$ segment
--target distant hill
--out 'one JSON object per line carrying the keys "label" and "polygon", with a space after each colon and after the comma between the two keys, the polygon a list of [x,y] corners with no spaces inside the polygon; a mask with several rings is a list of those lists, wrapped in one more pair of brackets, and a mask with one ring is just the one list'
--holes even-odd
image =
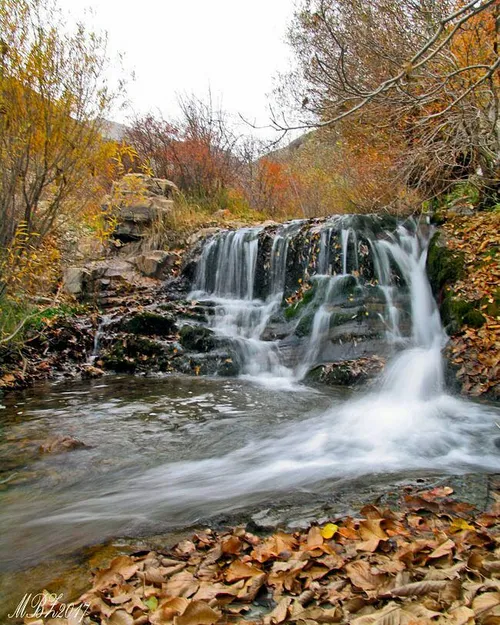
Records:
{"label": "distant hill", "polygon": [[126,133],[130,128],[124,124],[108,120],[104,120],[103,129],[103,135],[105,139],[121,142],[124,138]]}
{"label": "distant hill", "polygon": [[265,158],[276,161],[287,161],[299,150],[307,143],[313,140],[317,132],[316,130],[312,130],[298,137],[285,146],[271,151],[265,155]]}

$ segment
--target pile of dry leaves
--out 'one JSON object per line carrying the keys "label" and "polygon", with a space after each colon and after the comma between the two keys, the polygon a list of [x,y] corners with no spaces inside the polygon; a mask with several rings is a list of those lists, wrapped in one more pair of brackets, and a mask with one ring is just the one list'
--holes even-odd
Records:
{"label": "pile of dry leaves", "polygon": [[[147,552],[115,558],[109,568],[95,573],[92,587],[80,600],[83,610],[88,611],[82,622],[116,625],[212,625],[218,623],[242,623],[258,625],[337,623],[356,625],[442,624],[457,625],[473,624],[492,625],[500,623],[500,503],[495,503],[489,512],[472,515],[472,506],[454,501],[450,487],[441,487],[428,491],[403,496],[399,512],[369,505],[361,510],[360,518],[349,518],[293,533],[278,532],[271,536],[259,537],[242,527],[220,534],[207,530],[181,542],[168,553]],[[70,620],[57,619],[57,625],[73,625]]]}
{"label": "pile of dry leaves", "polygon": [[480,302],[480,311],[486,321],[478,330],[470,327],[452,338],[449,348],[452,362],[458,366],[457,376],[465,393],[477,396],[487,393],[500,396],[500,317],[498,312],[500,296],[500,212],[480,212],[471,216],[455,217],[447,221],[443,226],[448,236],[447,246],[451,249],[463,252],[465,261],[465,278],[453,285],[453,291],[460,299],[470,302]]}

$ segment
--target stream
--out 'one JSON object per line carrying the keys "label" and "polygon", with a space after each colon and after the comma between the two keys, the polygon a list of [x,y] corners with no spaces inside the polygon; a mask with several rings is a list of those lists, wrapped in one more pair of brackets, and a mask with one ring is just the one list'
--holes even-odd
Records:
{"label": "stream", "polygon": [[[212,326],[217,334],[234,340],[244,366],[240,378],[170,376],[108,376],[95,381],[51,384],[7,396],[0,411],[0,570],[7,574],[117,536],[134,536],[165,532],[209,521],[219,515],[252,512],[292,498],[309,503],[335,492],[338,485],[367,485],[385,480],[387,484],[417,476],[500,472],[500,452],[495,445],[500,419],[500,407],[453,397],[445,388],[441,352],[446,338],[425,272],[427,239],[403,228],[389,239],[376,241],[376,268],[387,302],[388,331],[394,343],[394,353],[383,374],[371,385],[356,394],[341,388],[308,386],[303,380],[305,371],[317,362],[329,325],[332,297],[348,271],[347,253],[349,242],[358,245],[354,233],[342,229],[343,262],[340,275],[325,275],[328,282],[323,301],[314,314],[311,336],[300,362],[293,368],[282,363],[276,344],[259,339],[266,319],[277,306],[276,293],[283,291],[284,267],[270,267],[274,281],[267,301],[256,301],[253,293],[257,247],[256,230],[241,230],[208,244],[197,276],[197,298],[210,297],[218,303]],[[389,267],[395,263],[408,286],[412,320],[411,335],[402,339],[393,307]],[[84,442],[88,447],[57,455],[41,454],[40,445],[56,434],[70,435]],[[204,273],[214,261],[218,268],[209,281]],[[321,271],[328,271],[328,256],[318,258]],[[285,233],[274,247],[284,255]],[[329,231],[320,241],[331,242]],[[293,222],[288,231],[295,233],[297,225]]]}

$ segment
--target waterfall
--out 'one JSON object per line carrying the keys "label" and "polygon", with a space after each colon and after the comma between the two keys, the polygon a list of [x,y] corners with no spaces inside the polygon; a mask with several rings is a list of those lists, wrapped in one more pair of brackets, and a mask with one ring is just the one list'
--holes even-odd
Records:
{"label": "waterfall", "polygon": [[[342,291],[346,289],[362,298],[369,286],[361,275],[363,270],[358,253],[360,238],[364,241],[373,265],[374,276],[385,303],[385,313],[379,313],[386,326],[388,343],[405,345],[409,349],[434,350],[431,361],[437,363],[430,377],[436,385],[441,379],[439,353],[446,339],[425,272],[428,240],[413,222],[374,234],[370,228],[359,229],[349,216],[327,220],[319,225],[319,243],[315,259],[311,242],[306,250],[303,243],[314,239],[310,235],[311,225],[303,220],[286,223],[272,230],[269,257],[259,258],[261,227],[218,232],[204,245],[198,267],[192,297],[202,300],[211,300],[215,306],[211,326],[217,335],[231,341],[243,375],[271,385],[281,378],[286,384],[303,379],[311,368],[320,363],[324,349],[328,344],[335,301],[347,307],[350,301],[342,302]],[[283,362],[280,340],[261,340],[273,316],[279,315],[289,272],[297,271],[297,262],[304,263],[301,275],[309,275],[315,293],[311,303],[305,306],[289,332],[302,323],[310,326],[309,335],[300,340],[295,350],[299,363]],[[400,300],[404,295],[411,305],[411,337],[403,333]],[[260,299],[254,297],[258,262],[267,291]],[[385,385],[398,384],[397,373],[404,377],[402,358],[394,372],[389,366]],[[290,256],[290,243],[300,234],[302,249]],[[331,251],[340,248],[340,260],[336,260]],[[356,314],[350,316],[346,307],[344,316],[355,319]],[[371,217],[372,224],[377,225],[377,217]],[[417,388],[420,384],[411,374]],[[353,311],[360,309],[353,302]]]}
{"label": "waterfall", "polygon": [[295,220],[282,225],[275,235],[271,252],[270,283],[270,290],[269,297],[281,299],[284,291],[285,285],[287,263],[287,259],[289,244],[293,237],[298,231],[304,220]]}
{"label": "waterfall", "polygon": [[95,331],[92,351],[87,361],[87,364],[94,365],[99,356],[99,352],[101,347],[101,340],[105,333],[106,328],[111,324],[114,319],[113,315],[102,315],[100,320]]}
{"label": "waterfall", "polygon": [[356,233],[353,228],[348,228],[346,229],[342,229],[341,233],[342,251],[342,274],[346,275],[348,273],[347,269],[348,267],[348,255],[349,241],[351,237],[353,241],[354,255],[354,265],[357,271],[359,268],[359,261],[357,251],[357,238]]}
{"label": "waterfall", "polygon": [[330,249],[332,233],[332,228],[326,228],[321,231],[320,238],[320,250],[318,258],[318,262],[317,271],[318,274],[330,274]]}
{"label": "waterfall", "polygon": [[270,283],[270,292],[266,302],[253,298],[260,228],[246,228],[234,231],[224,231],[216,235],[204,247],[198,266],[195,283],[195,290],[190,296],[202,300],[212,300],[215,304],[212,328],[218,335],[231,341],[242,367],[242,374],[257,379],[264,383],[271,383],[274,379],[286,382],[292,379],[292,372],[281,363],[280,355],[275,342],[259,340],[272,315],[279,306],[282,300],[286,270],[286,261],[289,240],[300,224],[294,221],[289,224],[285,224],[275,237],[271,252]]}
{"label": "waterfall", "polygon": [[[359,274],[371,264],[380,288],[385,289],[387,308],[395,304],[395,290],[408,290],[411,313],[411,335],[404,337],[404,349],[396,353],[373,388],[342,401],[332,396],[328,410],[315,410],[315,390],[300,386],[311,407],[299,419],[277,420],[270,413],[268,427],[251,438],[227,436],[228,452],[205,455],[200,459],[163,463],[109,487],[111,491],[99,496],[90,491],[88,497],[54,507],[54,512],[33,515],[32,525],[51,523],[51,528],[69,526],[72,538],[78,523],[110,520],[114,525],[137,522],[147,517],[148,521],[193,522],[217,513],[233,512],[241,506],[274,505],[280,496],[301,489],[331,493],[336,484],[364,476],[367,482],[392,474],[405,479],[431,473],[499,472],[500,460],[492,439],[498,412],[485,405],[450,396],[444,389],[441,350],[446,338],[425,272],[428,238],[411,224],[387,232],[356,232],[356,237],[345,228],[324,236],[336,237],[336,247],[343,250],[340,269],[332,276],[317,274],[313,288],[315,294],[305,309],[304,317],[313,314],[312,329],[296,373],[282,364],[277,342],[260,340],[265,318],[276,311],[274,298],[264,301],[253,299],[258,250],[258,229],[221,233],[205,244],[193,296],[214,300],[217,307],[214,330],[239,345],[244,362],[243,373],[274,385],[272,392],[262,392],[262,397],[271,396],[286,406],[288,395],[277,390],[276,379],[297,381],[320,356],[326,343],[333,312],[344,290],[355,294],[374,286],[371,273],[367,285],[362,275],[345,275],[350,266],[356,267],[356,260],[349,262],[349,240],[358,240],[371,250],[370,258],[359,260]],[[290,263],[312,256],[307,249],[301,258],[289,247],[285,273],[298,269]],[[231,415],[235,435],[239,426],[245,431],[248,416],[244,409],[239,416]],[[388,310],[385,315],[397,326],[400,321]],[[283,251],[282,240],[273,249]],[[339,259],[329,258],[332,268]],[[24,531],[21,542],[31,533]]]}
{"label": "waterfall", "polygon": [[195,286],[196,290],[213,294],[219,297],[237,297],[241,299],[252,300],[253,294],[258,245],[258,234],[262,228],[243,228],[235,231],[226,231],[220,236],[214,238],[204,247],[198,268]]}

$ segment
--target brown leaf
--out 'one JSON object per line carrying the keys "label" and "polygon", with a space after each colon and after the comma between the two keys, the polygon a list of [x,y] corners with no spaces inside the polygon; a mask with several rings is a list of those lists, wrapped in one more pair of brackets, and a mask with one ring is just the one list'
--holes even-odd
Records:
{"label": "brown leaf", "polygon": [[264,618],[264,623],[272,625],[278,625],[286,620],[288,615],[288,609],[292,600],[290,597],[284,597],[278,604],[271,613]]}
{"label": "brown leaf", "polygon": [[440,558],[446,555],[450,554],[455,547],[455,543],[450,539],[449,539],[443,543],[436,548],[428,557],[430,559],[435,559]]}
{"label": "brown leaf", "polygon": [[247,564],[238,560],[236,560],[229,566],[225,574],[226,580],[229,582],[233,582],[238,580],[253,577],[262,574],[262,570],[256,567]]}
{"label": "brown leaf", "polygon": [[472,608],[476,616],[480,615],[491,610],[500,604],[500,592],[487,592],[489,593],[484,593],[475,597],[472,603]]}
{"label": "brown leaf", "polygon": [[354,561],[346,565],[345,569],[350,580],[353,585],[364,590],[375,590],[387,583],[388,579],[387,574],[382,574],[372,573],[370,565],[365,561]]}
{"label": "brown leaf", "polygon": [[264,573],[261,574],[250,578],[243,589],[238,593],[238,599],[245,602],[250,602],[254,601],[260,589],[266,581],[267,575]]}
{"label": "brown leaf", "polygon": [[109,620],[109,625],[134,625],[134,619],[130,614],[123,610],[117,610],[113,614]]}
{"label": "brown leaf", "polygon": [[307,545],[309,549],[314,548],[323,545],[324,540],[321,532],[321,528],[317,526],[311,526],[308,532],[307,537]]}
{"label": "brown leaf", "polygon": [[162,625],[171,624],[174,617],[183,613],[189,604],[189,600],[183,597],[176,597],[172,598],[163,599],[155,611],[149,615],[149,620],[152,625]]}
{"label": "brown leaf", "polygon": [[207,604],[201,601],[191,601],[182,615],[174,618],[174,625],[213,625],[220,619],[220,613],[214,610]]}
{"label": "brown leaf", "polygon": [[464,606],[460,606],[448,612],[448,613],[440,618],[435,622],[441,625],[474,625],[475,622],[474,617],[475,616],[474,611],[467,607]]}
{"label": "brown leaf", "polygon": [[239,554],[242,548],[242,542],[238,537],[234,536],[230,536],[224,539],[223,539],[221,544],[222,552],[226,554],[230,554],[235,555]]}
{"label": "brown leaf", "polygon": [[139,564],[130,557],[128,556],[119,556],[112,561],[109,568],[101,570],[95,575],[93,589],[96,590],[101,590],[121,583],[131,578],[139,569]]}
{"label": "brown leaf", "polygon": [[386,596],[400,597],[419,596],[443,590],[449,582],[445,580],[430,580],[426,581],[414,582],[393,588]]}
{"label": "brown leaf", "polygon": [[194,578],[193,574],[187,571],[183,571],[172,576],[163,587],[166,594],[175,597],[185,597],[189,598],[191,596],[198,590],[199,584]]}

